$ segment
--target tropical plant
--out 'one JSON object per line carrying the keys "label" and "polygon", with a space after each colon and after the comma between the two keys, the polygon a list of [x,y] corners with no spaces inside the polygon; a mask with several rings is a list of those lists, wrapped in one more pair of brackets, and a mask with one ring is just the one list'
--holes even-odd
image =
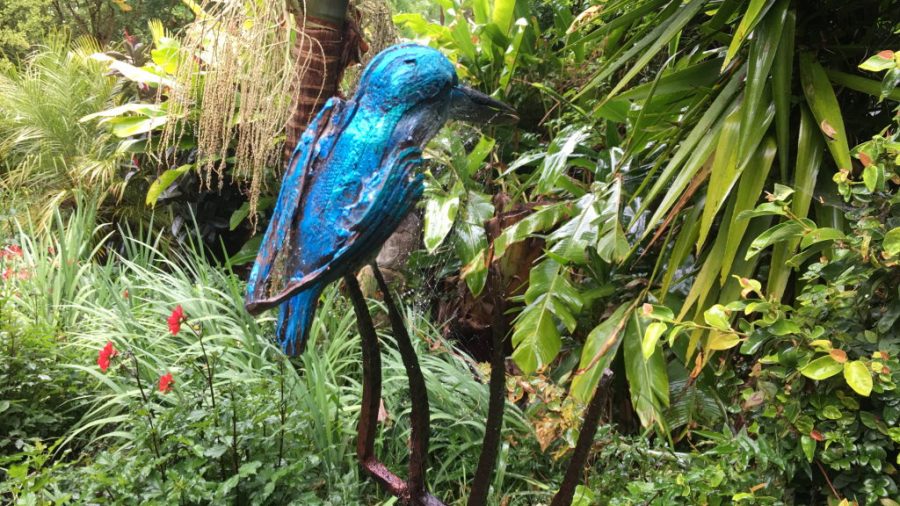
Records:
{"label": "tropical plant", "polygon": [[117,80],[104,74],[104,66],[89,56],[99,50],[95,43],[85,38],[70,43],[63,36],[49,39],[47,47],[31,56],[21,69],[11,69],[0,76],[0,182],[7,191],[13,192],[33,210],[35,223],[48,225],[57,209],[72,205],[79,196],[96,201],[121,197],[125,187],[123,166],[129,156],[104,129],[78,121],[85,115],[111,107],[116,101]]}

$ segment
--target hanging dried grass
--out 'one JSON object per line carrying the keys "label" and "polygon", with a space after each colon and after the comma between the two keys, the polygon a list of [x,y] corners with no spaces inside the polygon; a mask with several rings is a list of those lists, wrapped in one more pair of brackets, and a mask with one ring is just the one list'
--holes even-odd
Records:
{"label": "hanging dried grass", "polygon": [[233,179],[247,185],[252,216],[255,212],[267,169],[280,166],[280,140],[289,111],[291,81],[295,75],[295,60],[291,54],[293,20],[284,3],[268,0],[204,0],[199,4],[191,4],[198,19],[186,28],[182,45],[185,56],[179,63],[175,78],[182,85],[169,96],[170,114],[185,118],[190,113],[190,121],[168,122],[160,145],[164,148],[180,142],[190,124],[196,124],[198,164],[205,186],[223,186],[227,159],[234,157]]}
{"label": "hanging dried grass", "polygon": [[355,90],[361,71],[372,58],[386,48],[398,42],[399,35],[393,20],[391,9],[387,0],[355,0],[352,5],[362,13],[361,20],[361,30],[365,39],[368,43],[369,49],[364,55],[360,65],[354,73],[348,75],[346,86],[348,90]]}

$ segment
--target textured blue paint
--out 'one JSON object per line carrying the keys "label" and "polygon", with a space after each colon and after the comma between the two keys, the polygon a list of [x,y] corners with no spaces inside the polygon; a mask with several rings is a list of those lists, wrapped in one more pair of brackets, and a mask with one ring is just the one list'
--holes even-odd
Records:
{"label": "textured blue paint", "polygon": [[[247,308],[255,312],[277,305],[281,306],[278,328],[278,337],[285,352],[293,355],[301,352],[312,321],[318,297],[326,285],[357,269],[372,259],[422,194],[422,176],[413,172],[421,163],[421,149],[448,119],[451,92],[458,83],[454,67],[441,53],[431,48],[412,44],[402,44],[387,49],[374,58],[363,74],[358,91],[349,101],[332,98],[304,133],[289,163],[276,206],[248,284]],[[273,268],[283,276],[283,286],[272,288]]]}

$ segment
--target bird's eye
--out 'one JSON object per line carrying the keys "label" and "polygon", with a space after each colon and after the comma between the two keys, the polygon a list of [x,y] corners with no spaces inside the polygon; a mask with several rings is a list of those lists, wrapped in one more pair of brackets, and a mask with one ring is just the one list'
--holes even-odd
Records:
{"label": "bird's eye", "polygon": [[404,62],[405,64],[414,65],[416,64],[416,59],[412,58],[404,60]]}

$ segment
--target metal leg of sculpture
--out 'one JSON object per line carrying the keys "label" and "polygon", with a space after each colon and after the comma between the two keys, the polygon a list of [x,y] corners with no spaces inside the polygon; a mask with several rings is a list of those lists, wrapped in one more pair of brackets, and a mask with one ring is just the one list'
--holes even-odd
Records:
{"label": "metal leg of sculpture", "polygon": [[614,374],[608,369],[603,371],[600,381],[588,405],[581,430],[563,480],[559,490],[549,506],[570,506],[573,500],[575,489],[581,478],[596,433],[604,399]]}
{"label": "metal leg of sculpture", "polygon": [[430,414],[426,384],[414,349],[402,315],[395,304],[389,288],[379,268],[373,262],[371,266],[375,278],[382,292],[396,342],[408,377],[411,402],[411,450],[408,481],[410,495],[412,504],[425,504],[425,475],[429,445],[430,423]]}
{"label": "metal leg of sculpture", "polygon": [[509,329],[504,315],[505,309],[505,296],[501,292],[501,278],[496,269],[492,269],[488,290],[493,306],[492,329],[492,347],[489,402],[488,413],[480,458],[476,469],[467,506],[482,506],[486,505],[498,455],[505,404],[505,355],[504,344]]}
{"label": "metal leg of sculpture", "polygon": [[374,449],[377,427],[377,419],[381,396],[381,385],[382,381],[380,351],[377,335],[364,297],[354,275],[348,275],[344,278],[357,320],[357,325],[361,336],[363,357],[363,384],[362,403],[358,428],[357,457],[363,469],[391,494],[404,499],[408,496],[407,484],[376,459]]}
{"label": "metal leg of sculpture", "polygon": [[[410,485],[392,472],[375,457],[374,448],[377,426],[377,418],[381,397],[381,368],[380,349],[375,328],[364,297],[355,276],[347,274],[344,278],[357,320],[358,328],[362,339],[363,361],[363,389],[362,404],[358,429],[357,456],[362,468],[380,484],[389,493],[401,499],[402,503],[429,506],[445,506],[442,502],[424,491],[416,495],[412,495]],[[427,454],[428,415],[426,395],[425,454]],[[393,300],[386,295],[385,301],[390,300],[389,311],[398,316]],[[421,379],[422,392],[424,392],[424,381],[413,352],[416,368]],[[411,350],[411,346],[401,316],[399,322]],[[397,332],[396,324],[393,331]]]}

